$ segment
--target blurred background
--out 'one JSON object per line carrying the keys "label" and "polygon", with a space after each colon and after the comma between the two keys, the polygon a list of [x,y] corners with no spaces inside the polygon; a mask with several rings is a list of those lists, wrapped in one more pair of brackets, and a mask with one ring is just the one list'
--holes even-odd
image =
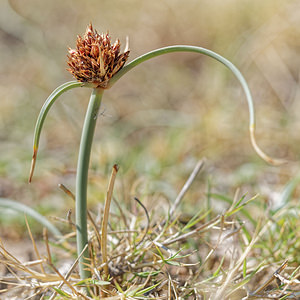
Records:
{"label": "blurred background", "polygon": [[[89,203],[91,209],[103,202],[112,165],[116,163],[120,166],[115,194],[119,203],[130,206],[134,195],[139,197],[150,211],[159,204],[166,211],[178,193],[199,159],[206,158],[205,167],[189,191],[182,208],[187,213],[194,210],[195,203],[200,207],[206,201],[208,189],[232,198],[239,188],[239,194],[260,195],[259,201],[275,205],[284,186],[299,174],[300,136],[300,103],[299,99],[300,1],[258,0],[224,0],[106,1],[54,0],[50,1],[30,0],[2,0],[0,6],[0,182],[0,196],[27,204],[46,215],[54,215],[65,218],[68,209],[74,207],[72,200],[57,187],[61,182],[74,192],[77,156],[82,124],[90,93],[89,89],[74,89],[62,95],[52,108],[46,120],[42,134],[35,175],[31,184],[27,183],[32,153],[32,141],[35,122],[44,101],[56,87],[74,78],[66,71],[67,47],[75,47],[77,33],[82,35],[90,21],[98,32],[109,32],[113,40],[119,38],[123,46],[128,35],[131,53],[129,60],[154,49],[169,45],[186,44],[208,48],[226,57],[238,67],[248,82],[255,102],[257,121],[257,137],[259,145],[271,156],[288,159],[288,163],[279,167],[269,166],[257,156],[251,146],[248,131],[248,109],[245,97],[236,79],[224,66],[208,57],[189,53],[170,54],[150,60],[131,71],[105,93],[93,147],[90,176]],[[19,215],[2,211],[0,215],[1,236],[22,237],[23,224],[16,226],[15,222]],[[221,203],[214,209],[222,211]]]}

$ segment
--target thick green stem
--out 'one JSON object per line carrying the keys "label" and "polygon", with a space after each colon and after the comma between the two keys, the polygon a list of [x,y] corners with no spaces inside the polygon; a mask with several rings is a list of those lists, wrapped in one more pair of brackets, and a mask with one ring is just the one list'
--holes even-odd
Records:
{"label": "thick green stem", "polygon": [[[88,173],[91,149],[93,140],[94,132],[103,93],[103,89],[97,88],[99,89],[93,89],[87,111],[82,131],[77,167],[76,188],[76,218],[77,240],[77,253],[80,254],[88,242],[87,221],[87,195]],[[89,253],[87,248],[84,252],[79,261],[79,269],[81,280],[90,277],[91,273],[86,269],[85,264],[88,263]]]}

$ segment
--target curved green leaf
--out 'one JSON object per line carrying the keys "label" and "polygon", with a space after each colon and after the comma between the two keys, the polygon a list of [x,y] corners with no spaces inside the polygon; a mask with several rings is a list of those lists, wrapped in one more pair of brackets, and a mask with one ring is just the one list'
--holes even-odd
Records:
{"label": "curved green leaf", "polygon": [[36,122],[34,133],[33,148],[33,154],[30,172],[29,178],[29,182],[31,182],[35,166],[40,137],[43,125],[46,117],[51,107],[55,102],[60,95],[69,90],[74,88],[86,86],[87,87],[91,87],[91,84],[86,84],[81,82],[75,81],[71,81],[63,84],[54,90],[46,100],[42,107]]}
{"label": "curved green leaf", "polygon": [[16,201],[11,200],[4,198],[0,198],[0,207],[5,208],[11,209],[15,211],[21,212],[33,218],[49,230],[53,235],[57,237],[61,237],[62,233],[53,225],[43,216],[36,211],[30,207],[26,205]]}
{"label": "curved green leaf", "polygon": [[259,156],[270,164],[277,165],[284,163],[286,161],[279,159],[274,159],[270,157],[262,151],[259,147],[256,142],[255,135],[255,116],[253,102],[251,93],[249,88],[245,79],[237,67],[228,60],[222,56],[210,50],[201,47],[184,45],[176,45],[162,48],[151,51],[135,59],[129,63],[123,68],[111,79],[109,83],[109,87],[111,86],[129,71],[135,67],[143,62],[155,57],[165,54],[175,52],[193,52],[203,54],[212,58],[220,62],[230,69],[236,77],[240,83],[244,91],[248,103],[249,115],[249,126],[251,142],[254,149]]}

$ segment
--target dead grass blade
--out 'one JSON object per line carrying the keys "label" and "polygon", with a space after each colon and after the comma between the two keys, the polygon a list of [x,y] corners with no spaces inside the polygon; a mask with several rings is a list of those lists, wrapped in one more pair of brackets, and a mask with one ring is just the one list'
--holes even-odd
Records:
{"label": "dead grass blade", "polygon": [[[41,260],[41,258],[36,244],[31,231],[26,215],[24,215],[25,219],[26,226],[31,240],[33,245],[36,256],[39,259],[37,260]],[[40,265],[41,271],[44,275],[45,273],[45,271],[42,263]]]}
{"label": "dead grass blade", "polygon": [[275,280],[277,275],[281,273],[287,266],[288,264],[288,260],[285,260],[279,268],[272,274],[271,278],[270,278],[267,280],[259,287],[252,293],[251,292],[250,296],[254,296],[258,294],[268,286],[271,282]]}
{"label": "dead grass blade", "polygon": [[214,226],[220,222],[220,216],[218,216],[216,217],[210,221],[202,225],[191,231],[174,238],[170,238],[166,240],[163,242],[162,243],[164,246],[172,244],[176,242],[183,241],[191,237],[200,232],[206,231]]}
{"label": "dead grass blade", "polygon": [[144,234],[141,239],[136,246],[137,247],[143,242],[148,232],[150,224],[150,218],[148,212],[146,208],[140,200],[136,197],[134,197],[134,200],[138,202],[140,206],[144,209],[146,215],[147,221],[146,229],[145,230]]}
{"label": "dead grass blade", "polygon": [[[82,251],[78,256],[74,263],[72,265],[69,270],[65,276],[63,281],[59,284],[58,289],[61,289],[65,283],[65,281],[67,281],[70,277],[72,273],[77,265],[79,261],[79,259],[83,254],[88,246],[87,244],[84,249]],[[49,299],[49,300],[53,300],[57,294],[56,290]]]}
{"label": "dead grass blade", "polygon": [[173,216],[174,213],[177,208],[180,204],[184,196],[188,190],[198,174],[200,172],[204,165],[205,160],[203,159],[199,161],[198,162],[190,175],[188,179],[181,190],[174,202],[171,208],[170,209],[170,213],[169,211],[170,216]]}
{"label": "dead grass blade", "polygon": [[112,171],[107,191],[105,202],[104,211],[101,230],[101,246],[102,262],[104,265],[103,270],[104,268],[104,279],[108,278],[109,272],[107,261],[108,261],[107,256],[107,229],[109,213],[110,207],[113,191],[115,181],[117,172],[118,172],[118,166],[115,164],[112,169]]}
{"label": "dead grass blade", "polygon": [[[92,225],[93,229],[94,229],[94,233],[96,236],[99,246],[100,248],[101,246],[101,238],[99,232],[99,231],[95,222],[89,210],[87,210],[87,216]],[[74,193],[71,192],[65,185],[61,184],[58,184],[59,188],[63,191],[74,201],[75,201],[75,197]],[[69,223],[76,227],[73,223],[72,221],[71,223],[69,219]]]}

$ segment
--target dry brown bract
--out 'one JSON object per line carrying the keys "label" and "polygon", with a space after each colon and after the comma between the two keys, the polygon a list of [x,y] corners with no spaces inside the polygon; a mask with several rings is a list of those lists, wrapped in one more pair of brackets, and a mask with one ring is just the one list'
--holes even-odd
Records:
{"label": "dry brown bract", "polygon": [[77,41],[76,50],[69,48],[68,63],[69,67],[68,71],[79,81],[93,83],[98,87],[102,88],[106,88],[110,79],[123,67],[128,58],[130,50],[120,54],[120,41],[117,39],[114,44],[111,44],[111,39],[108,33],[99,35],[97,31],[93,29],[92,24],[90,24],[87,28],[83,38],[78,34]]}

